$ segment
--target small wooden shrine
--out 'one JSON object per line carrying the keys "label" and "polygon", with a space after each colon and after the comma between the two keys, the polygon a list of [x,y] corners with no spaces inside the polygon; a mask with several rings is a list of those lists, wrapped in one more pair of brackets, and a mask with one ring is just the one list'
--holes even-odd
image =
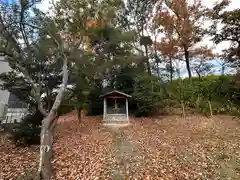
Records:
{"label": "small wooden shrine", "polygon": [[103,122],[106,124],[116,124],[129,123],[129,119],[128,102],[129,98],[131,98],[131,96],[125,93],[115,90],[110,92],[109,92],[101,96],[104,100],[103,118]]}

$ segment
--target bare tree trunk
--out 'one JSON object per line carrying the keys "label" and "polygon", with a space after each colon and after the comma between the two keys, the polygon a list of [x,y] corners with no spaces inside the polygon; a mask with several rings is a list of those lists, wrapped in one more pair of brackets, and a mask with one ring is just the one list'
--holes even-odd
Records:
{"label": "bare tree trunk", "polygon": [[173,69],[172,58],[170,57],[169,61],[170,59],[170,80],[172,83],[173,77]]}
{"label": "bare tree trunk", "polygon": [[200,73],[196,70],[196,72],[200,81],[201,77]]}
{"label": "bare tree trunk", "polygon": [[[158,60],[156,61],[157,67],[157,72],[158,80],[160,80],[160,76],[159,67],[159,61]],[[157,51],[156,44],[154,44],[154,51],[156,57],[157,55]],[[155,42],[157,42],[157,35],[155,35]]]}
{"label": "bare tree trunk", "polygon": [[47,105],[47,111],[50,112],[52,105],[52,98],[51,93],[52,91],[47,88],[46,87],[46,91]]}
{"label": "bare tree trunk", "polygon": [[160,80],[160,76],[159,67],[159,63],[157,63],[157,70],[158,80]]}
{"label": "bare tree trunk", "polygon": [[151,69],[149,61],[148,50],[148,49],[147,45],[143,46],[145,47],[145,51],[147,59],[146,61],[148,74],[151,75]]}
{"label": "bare tree trunk", "polygon": [[49,115],[45,118],[44,118],[41,131],[41,139],[40,152],[40,156],[38,173],[39,179],[50,179],[52,176],[52,171],[51,162],[52,154],[53,136],[53,128],[50,127],[49,122],[52,122],[55,118],[55,116],[51,115]]}
{"label": "bare tree trunk", "polygon": [[181,102],[183,114],[183,118],[186,119],[185,109],[184,102],[182,100]]}
{"label": "bare tree trunk", "polygon": [[77,119],[80,124],[81,121],[81,115],[82,109],[78,107],[77,110]]}
{"label": "bare tree trunk", "polygon": [[187,49],[184,49],[185,60],[186,62],[186,67],[188,72],[189,78],[192,78],[192,75],[190,65],[189,52]]}
{"label": "bare tree trunk", "polygon": [[210,115],[212,118],[213,115],[211,103],[209,100],[208,103],[210,111]]}
{"label": "bare tree trunk", "polygon": [[176,72],[177,70],[177,75],[180,80],[181,76],[180,69],[178,67],[177,69]]}
{"label": "bare tree trunk", "polygon": [[221,73],[221,75],[225,75],[225,64],[222,64]]}
{"label": "bare tree trunk", "polygon": [[200,99],[200,97],[198,93],[198,97],[196,102],[197,106],[198,110],[199,109]]}
{"label": "bare tree trunk", "polygon": [[51,111],[48,116],[44,118],[42,122],[41,135],[40,154],[39,165],[37,177],[39,179],[47,180],[51,179],[52,175],[52,171],[51,162],[52,154],[53,136],[53,132],[55,125],[55,121],[57,117],[57,108],[52,108]]}
{"label": "bare tree trunk", "polygon": [[66,88],[68,80],[67,60],[66,56],[64,59],[63,70],[62,85],[60,88],[53,105],[48,115],[44,118],[42,122],[41,137],[40,151],[39,164],[38,173],[36,177],[36,179],[50,180],[52,175],[51,159],[52,155],[53,134],[53,131],[55,126],[55,122],[57,115],[57,111],[60,105],[64,95],[64,92]]}

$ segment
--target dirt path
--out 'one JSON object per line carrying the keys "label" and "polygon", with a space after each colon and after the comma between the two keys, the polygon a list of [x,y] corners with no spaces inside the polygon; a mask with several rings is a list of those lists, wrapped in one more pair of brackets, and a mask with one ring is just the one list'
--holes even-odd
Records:
{"label": "dirt path", "polygon": [[112,148],[112,153],[108,163],[108,171],[111,176],[111,178],[115,180],[119,180],[126,179],[130,174],[130,169],[131,169],[130,165],[138,152],[137,150],[139,150],[134,145],[127,140],[121,128],[110,128],[110,127],[106,130],[111,133],[113,141]]}

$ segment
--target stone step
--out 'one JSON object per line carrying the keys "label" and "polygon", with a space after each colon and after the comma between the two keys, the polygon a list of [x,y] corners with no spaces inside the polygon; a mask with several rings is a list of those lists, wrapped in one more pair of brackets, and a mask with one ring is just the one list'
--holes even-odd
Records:
{"label": "stone step", "polygon": [[130,125],[130,122],[128,121],[115,121],[111,122],[103,122],[103,126],[114,127],[125,127]]}
{"label": "stone step", "polygon": [[106,126],[127,126],[131,123],[127,120],[118,120],[116,121],[103,121],[103,125]]}
{"label": "stone step", "polygon": [[124,120],[120,121],[119,120],[115,121],[103,121],[104,124],[127,124],[130,122],[128,120]]}

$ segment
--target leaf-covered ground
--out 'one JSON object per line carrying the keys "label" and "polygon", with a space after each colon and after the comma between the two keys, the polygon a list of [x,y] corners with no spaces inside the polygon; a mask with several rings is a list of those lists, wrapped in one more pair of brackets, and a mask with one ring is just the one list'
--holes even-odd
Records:
{"label": "leaf-covered ground", "polygon": [[56,142],[54,145],[55,159],[54,157],[53,163],[56,173],[55,179],[64,180],[64,179],[73,180],[85,178],[88,179],[95,179],[99,177],[107,177],[105,170],[106,157],[111,149],[111,142],[112,144],[111,134],[105,130],[101,123],[101,117],[88,117],[84,118],[80,124],[75,120],[76,115],[72,115],[60,120],[61,122],[57,128]]}
{"label": "leaf-covered ground", "polygon": [[12,142],[8,140],[7,135],[3,133],[2,128],[0,131],[0,180],[15,180],[21,176],[34,170],[35,170],[37,165],[36,160],[38,157],[38,151],[36,150],[40,149],[36,146],[28,148],[16,147]]}
{"label": "leaf-covered ground", "polygon": [[[56,173],[54,179],[60,180],[93,179],[155,179],[169,180],[194,179],[220,179],[224,180],[229,179],[235,180],[240,179],[240,121],[234,120],[228,116],[216,116],[211,119],[200,116],[194,116],[188,117],[185,121],[181,118],[173,116],[156,118],[136,118],[131,120],[131,125],[123,128],[111,128],[103,127],[101,123],[101,117],[84,117],[80,125],[75,119],[75,115],[71,114],[61,118],[56,131],[54,150],[55,154],[52,162]],[[38,154],[36,148],[15,149],[2,135],[0,157],[2,161],[0,165],[0,179],[13,179],[32,168],[36,164],[36,160]]]}
{"label": "leaf-covered ground", "polygon": [[[128,141],[132,145],[132,150],[126,155],[121,156],[121,160],[117,159],[115,164],[119,167],[125,166],[126,168],[122,174],[122,178],[137,179],[162,179],[166,180],[177,179],[236,179],[240,179],[240,123],[227,116],[221,116],[210,119],[202,117],[194,116],[184,120],[178,117],[167,117],[156,119],[149,119],[145,118],[132,120],[132,126],[117,131],[120,138]],[[122,144],[121,143],[120,148],[126,145]]]}

